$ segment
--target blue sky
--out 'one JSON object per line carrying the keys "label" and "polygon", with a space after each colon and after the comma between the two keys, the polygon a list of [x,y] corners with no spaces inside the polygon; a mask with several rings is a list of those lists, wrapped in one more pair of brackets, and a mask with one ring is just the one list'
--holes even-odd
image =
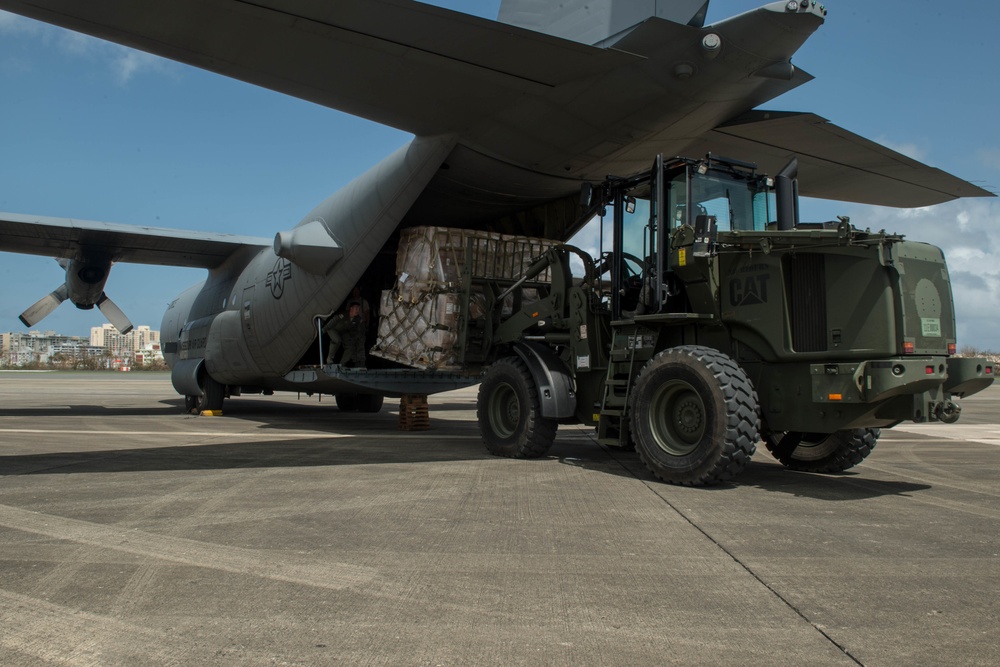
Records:
{"label": "blue sky", "polygon": [[[272,237],[278,231],[290,228],[323,199],[408,140],[405,133],[229,79],[0,12],[0,211]],[[848,129],[995,191],[1000,189],[1000,43],[996,39],[1000,10],[998,3],[830,1],[828,20],[792,60],[817,80],[767,104],[767,108],[815,112]],[[804,218],[827,219],[847,213],[857,226],[893,231],[943,247],[949,260],[957,307],[960,345],[1000,350],[997,322],[1000,309],[1000,199],[970,199],[923,209],[903,210],[807,200],[803,205]],[[106,291],[136,323],[158,328],[166,303],[205,274],[199,270],[119,264],[114,267]],[[16,315],[63,282],[62,271],[52,259],[0,253],[0,331],[25,331]],[[98,311],[83,312],[65,303],[37,328],[82,336],[105,321]],[[761,6],[762,1],[712,0],[709,23]],[[431,3],[491,18],[495,17],[500,0]]]}

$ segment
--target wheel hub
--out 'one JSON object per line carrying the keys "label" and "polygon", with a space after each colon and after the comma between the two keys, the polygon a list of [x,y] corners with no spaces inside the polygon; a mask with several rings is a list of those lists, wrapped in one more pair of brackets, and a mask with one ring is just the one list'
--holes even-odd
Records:
{"label": "wheel hub", "polygon": [[519,404],[515,401],[508,401],[506,407],[506,416],[508,423],[516,424],[519,420],[520,416]]}
{"label": "wheel hub", "polygon": [[665,383],[658,388],[651,403],[649,415],[649,429],[658,447],[671,456],[685,456],[696,450],[705,434],[706,426],[706,416],[704,402],[695,389],[687,382],[680,380],[673,380]]}
{"label": "wheel hub", "polygon": [[489,405],[489,416],[494,432],[502,438],[508,438],[515,434],[521,418],[520,402],[517,393],[509,384],[503,383],[497,387],[492,396]]}
{"label": "wheel hub", "polygon": [[684,435],[691,436],[699,431],[703,423],[703,417],[700,405],[696,402],[692,400],[683,400],[677,409],[677,427],[679,432]]}

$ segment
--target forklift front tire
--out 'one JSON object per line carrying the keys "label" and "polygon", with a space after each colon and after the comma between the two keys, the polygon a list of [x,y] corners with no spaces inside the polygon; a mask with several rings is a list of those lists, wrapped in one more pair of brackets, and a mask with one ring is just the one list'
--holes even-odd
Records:
{"label": "forklift front tire", "polygon": [[558,424],[553,420],[542,417],[541,407],[537,388],[525,363],[519,357],[508,357],[499,360],[490,366],[480,386],[477,403],[477,415],[483,440],[488,451],[494,455],[515,458],[536,458],[546,455],[554,440]]}
{"label": "forklift front tire", "polygon": [[758,434],[758,407],[756,394],[746,374],[730,357],[714,349],[700,346],[681,346],[662,351],[647,362],[637,377],[632,393],[630,409],[630,428],[639,456],[656,477],[669,483],[697,486],[729,481],[741,472],[754,453]]}

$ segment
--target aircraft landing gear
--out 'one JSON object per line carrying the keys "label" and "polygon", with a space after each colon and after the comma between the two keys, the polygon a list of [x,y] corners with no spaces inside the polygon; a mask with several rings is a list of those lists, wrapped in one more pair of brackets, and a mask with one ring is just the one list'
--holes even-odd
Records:
{"label": "aircraft landing gear", "polygon": [[202,396],[198,397],[194,396],[185,396],[185,411],[192,414],[200,414],[205,411],[221,411],[226,393],[226,387],[206,374],[205,374],[201,384],[202,392]]}
{"label": "aircraft landing gear", "polygon": [[383,405],[384,399],[383,395],[369,394],[340,393],[335,395],[336,404],[341,411],[349,412],[376,413],[380,411]]}

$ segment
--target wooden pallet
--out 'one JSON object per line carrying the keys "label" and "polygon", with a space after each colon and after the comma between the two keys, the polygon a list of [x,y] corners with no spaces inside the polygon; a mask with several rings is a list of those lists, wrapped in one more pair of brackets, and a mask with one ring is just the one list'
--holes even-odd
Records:
{"label": "wooden pallet", "polygon": [[423,394],[405,394],[400,398],[399,419],[399,429],[407,431],[424,430],[429,429],[430,424],[427,400],[427,396]]}

